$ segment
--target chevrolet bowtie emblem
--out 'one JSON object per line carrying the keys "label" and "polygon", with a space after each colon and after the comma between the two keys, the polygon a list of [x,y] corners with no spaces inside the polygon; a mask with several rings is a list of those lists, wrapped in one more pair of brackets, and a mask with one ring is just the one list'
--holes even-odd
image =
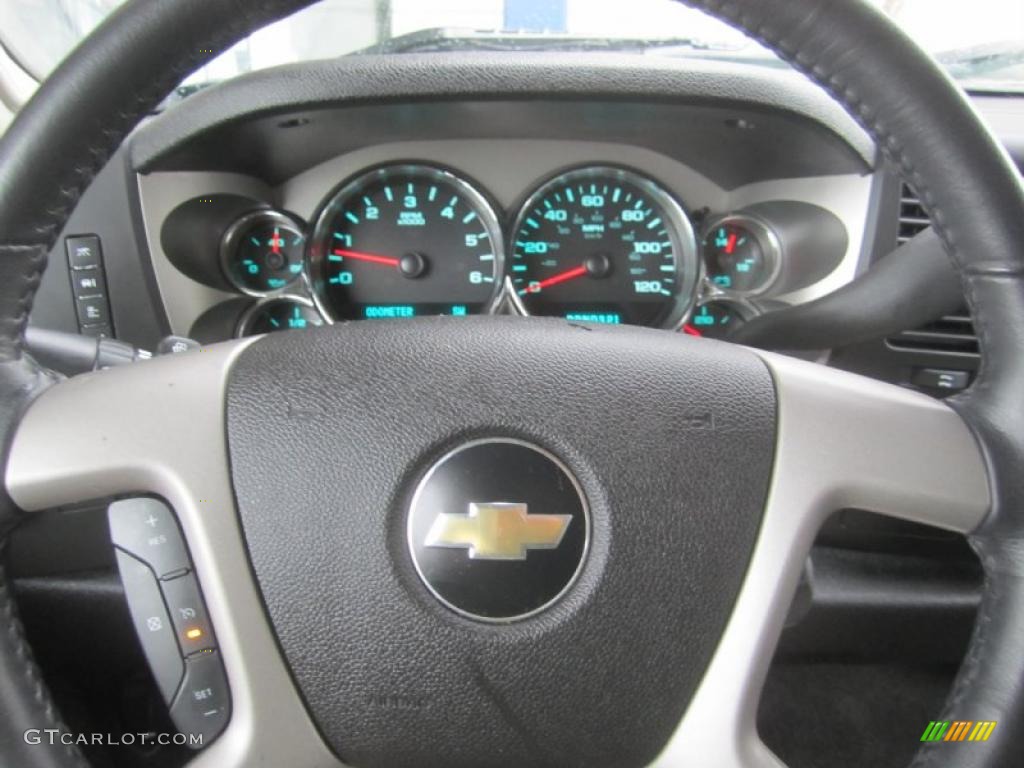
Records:
{"label": "chevrolet bowtie emblem", "polygon": [[429,547],[460,548],[468,549],[468,557],[477,560],[525,560],[529,549],[554,549],[558,547],[572,519],[572,515],[554,514],[529,514],[527,505],[520,503],[470,503],[468,514],[440,513],[431,526],[424,544]]}

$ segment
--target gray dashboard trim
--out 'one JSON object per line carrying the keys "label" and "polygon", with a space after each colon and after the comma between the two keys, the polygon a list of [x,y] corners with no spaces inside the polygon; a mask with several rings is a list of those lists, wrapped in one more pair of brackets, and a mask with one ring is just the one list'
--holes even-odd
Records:
{"label": "gray dashboard trim", "polygon": [[875,165],[876,147],[859,125],[823,91],[795,71],[761,66],[740,66],[725,62],[629,54],[503,53],[464,52],[378,56],[353,56],[288,65],[239,77],[194,95],[157,116],[137,132],[132,141],[132,159],[138,171],[154,170],[170,153],[205,132],[227,124],[291,110],[311,110],[346,105],[486,99],[602,100],[758,107],[806,119],[839,138],[864,165],[863,171]]}

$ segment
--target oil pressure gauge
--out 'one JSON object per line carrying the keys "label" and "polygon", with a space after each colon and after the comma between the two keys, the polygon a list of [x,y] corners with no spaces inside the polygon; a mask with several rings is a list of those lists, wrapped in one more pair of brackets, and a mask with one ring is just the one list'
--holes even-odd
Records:
{"label": "oil pressure gauge", "polygon": [[224,274],[235,287],[247,295],[263,296],[285,289],[302,275],[304,268],[305,238],[303,224],[290,216],[273,210],[258,210],[242,217],[227,230],[221,248],[221,261]]}

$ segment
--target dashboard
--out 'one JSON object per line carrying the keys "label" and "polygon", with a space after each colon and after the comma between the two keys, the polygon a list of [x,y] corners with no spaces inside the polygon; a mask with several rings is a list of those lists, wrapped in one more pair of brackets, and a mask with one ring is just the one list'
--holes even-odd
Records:
{"label": "dashboard", "polygon": [[[203,341],[352,320],[500,313],[561,317],[576,322],[640,325],[718,337],[759,312],[829,290],[825,282],[851,255],[849,228],[834,212],[812,201],[828,197],[825,181],[730,196],[685,165],[630,146],[513,140],[382,146],[332,160],[290,181],[277,195],[263,196],[252,186],[217,177],[191,179],[198,195],[180,201],[160,174],[140,182],[144,210],[153,211],[154,250],[165,258],[157,275],[166,291],[182,295],[179,304],[209,304],[199,315],[181,317],[183,331]],[[837,200],[839,211],[861,229],[866,212]],[[846,187],[852,204],[860,178],[828,181],[827,188]],[[509,184],[508,164],[517,164],[521,181]],[[209,293],[196,296],[198,286],[226,295],[221,302]]]}
{"label": "dashboard", "polygon": [[[360,57],[295,65],[244,76],[169,104],[138,128],[82,197],[50,256],[30,320],[35,327],[116,338],[144,350],[156,350],[171,333],[207,344],[238,337],[346,323],[398,323],[436,314],[455,324],[472,315],[550,316],[581,324],[634,324],[682,336],[722,338],[753,317],[819,299],[850,282],[929,222],[922,206],[861,130],[829,97],[793,72],[758,66],[637,56],[446,54]],[[880,627],[892,627],[893,592],[872,592],[877,574],[893,567],[887,553],[949,554],[966,559],[961,541],[949,534],[845,510],[827,524],[799,606],[831,599],[839,610],[789,630],[817,654],[824,633],[845,659],[862,650],[848,627],[851,600],[830,574],[854,575],[860,601],[871,603]],[[940,396],[968,385],[980,359],[969,318],[943,319],[940,327],[809,354],[819,361]],[[948,608],[950,589],[968,632],[974,586],[954,579],[939,585],[930,571],[916,583],[915,638],[951,637],[963,627],[919,619]],[[15,572],[32,576],[61,554],[64,566],[86,572],[103,568],[109,545],[104,516],[92,547],[55,546],[48,528],[20,550]],[[1021,99],[975,98],[1018,163],[1024,158],[1024,104]],[[863,568],[846,550],[881,554]],[[437,394],[422,392],[427,409]]]}
{"label": "dashboard", "polygon": [[[545,315],[580,323],[636,324],[691,335],[722,337],[752,317],[817,299],[852,281],[920,224],[912,197],[860,127],[818,89],[792,70],[629,54],[465,53],[354,57],[299,64],[243,76],[170,103],[138,128],[83,197],[52,254],[31,320],[38,327],[108,336],[151,350],[169,333],[211,343],[235,337],[346,322],[396,322],[420,315]],[[888,338],[828,353],[832,364],[899,383],[969,381],[978,361],[967,336],[953,353],[937,347],[935,333],[896,342]],[[1020,156],[1020,106],[1016,100],[976,98],[1014,156]],[[108,269],[97,279],[72,258],[83,247]]]}

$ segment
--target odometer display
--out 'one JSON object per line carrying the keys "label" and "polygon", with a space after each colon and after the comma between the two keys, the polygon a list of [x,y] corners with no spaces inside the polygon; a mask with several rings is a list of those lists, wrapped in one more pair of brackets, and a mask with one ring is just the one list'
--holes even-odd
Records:
{"label": "odometer display", "polygon": [[692,303],[699,273],[693,229],[679,205],[654,182],[631,172],[610,168],[588,168],[569,172],[545,184],[527,201],[514,227],[510,279],[515,298],[527,314],[558,316],[575,321],[667,327],[677,325]]}
{"label": "odometer display", "polygon": [[425,315],[469,315],[490,311],[500,290],[503,272],[503,250],[499,222],[485,198],[466,182],[447,172],[427,166],[393,166],[370,172],[345,185],[326,204],[316,223],[310,261],[314,290],[322,310],[335,319],[399,319]]}

